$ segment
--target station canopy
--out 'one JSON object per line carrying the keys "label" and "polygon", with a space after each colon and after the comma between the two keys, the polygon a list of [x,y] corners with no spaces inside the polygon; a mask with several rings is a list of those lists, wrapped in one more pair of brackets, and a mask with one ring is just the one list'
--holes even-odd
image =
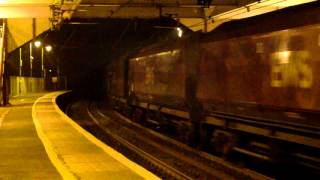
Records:
{"label": "station canopy", "polygon": [[7,18],[12,42],[9,41],[9,51],[28,41],[49,28],[56,28],[60,26],[65,22],[72,22],[72,19],[95,19],[99,18],[106,19],[112,18],[129,19],[134,18],[147,19],[163,17],[168,17],[173,19],[187,27],[193,31],[198,31],[209,32],[221,24],[227,21],[253,16],[291,6],[310,2],[316,0],[223,0],[0,0],[0,18]]}

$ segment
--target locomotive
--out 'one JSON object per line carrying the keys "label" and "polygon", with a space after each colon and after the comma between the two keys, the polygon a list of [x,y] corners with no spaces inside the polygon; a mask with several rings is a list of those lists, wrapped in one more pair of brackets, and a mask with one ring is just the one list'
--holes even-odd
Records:
{"label": "locomotive", "polygon": [[225,23],[209,33],[193,33],[183,38],[172,41],[160,42],[144,48],[134,55],[124,56],[108,66],[108,72],[112,73],[106,78],[109,85],[108,93],[113,102],[116,109],[137,122],[157,127],[161,130],[173,132],[177,139],[190,144],[225,156],[234,151],[268,161],[279,161],[283,156],[312,168],[319,168],[320,132],[320,73],[320,10],[319,2],[315,2],[285,9],[241,20],[236,20]]}

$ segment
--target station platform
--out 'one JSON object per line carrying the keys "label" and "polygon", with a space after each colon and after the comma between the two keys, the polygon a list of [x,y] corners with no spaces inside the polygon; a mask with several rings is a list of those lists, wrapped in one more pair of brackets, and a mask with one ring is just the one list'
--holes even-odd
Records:
{"label": "station platform", "polygon": [[0,179],[160,179],[142,167],[131,161],[118,152],[109,147],[82,128],[63,113],[55,103],[56,96],[64,92],[53,92],[12,98],[10,107],[0,107]]}

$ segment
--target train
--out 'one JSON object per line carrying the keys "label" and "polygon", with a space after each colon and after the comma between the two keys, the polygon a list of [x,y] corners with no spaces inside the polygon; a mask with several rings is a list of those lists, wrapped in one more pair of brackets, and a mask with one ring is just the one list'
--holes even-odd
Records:
{"label": "train", "polygon": [[320,7],[318,2],[287,8],[266,14],[227,22],[208,33],[196,32],[174,40],[159,42],[143,48],[134,54],[125,55],[113,62],[107,68],[106,81],[108,85],[108,94],[116,110],[136,122],[149,125],[160,131],[167,131],[181,141],[198,148],[206,149],[224,157],[235,151],[260,159],[268,161],[280,161],[284,159],[297,162],[319,170],[320,158],[320,85],[320,32]]}

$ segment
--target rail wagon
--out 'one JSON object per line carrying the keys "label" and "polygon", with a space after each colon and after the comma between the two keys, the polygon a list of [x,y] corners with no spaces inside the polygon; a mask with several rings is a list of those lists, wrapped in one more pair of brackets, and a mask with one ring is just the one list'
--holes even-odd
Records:
{"label": "rail wagon", "polygon": [[[127,74],[123,73],[115,79],[115,88],[122,87],[123,89],[114,89],[118,92],[124,92],[123,96],[112,95],[113,100],[123,102],[122,107],[133,120],[145,124],[151,124],[160,130],[169,131],[181,141],[194,145],[225,156],[231,152],[236,151],[253,157],[270,161],[279,160],[278,156],[287,156],[310,167],[317,168],[319,164],[320,134],[320,95],[319,86],[320,80],[318,75],[320,70],[320,5],[316,2],[242,20],[227,22],[208,34],[194,33],[186,37],[169,42],[163,42],[144,48],[137,54],[115,63],[123,63],[127,65],[114,66],[120,68],[126,67]],[[268,25],[261,23],[268,21]]]}

